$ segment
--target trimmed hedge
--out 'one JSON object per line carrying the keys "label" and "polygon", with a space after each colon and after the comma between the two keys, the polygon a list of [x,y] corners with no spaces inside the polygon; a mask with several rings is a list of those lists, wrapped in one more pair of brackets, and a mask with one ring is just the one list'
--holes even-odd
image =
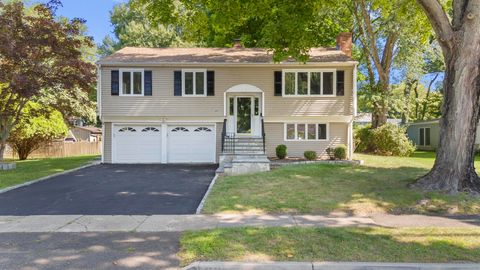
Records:
{"label": "trimmed hedge", "polygon": [[347,157],[347,146],[343,145],[338,145],[334,150],[334,156],[336,159],[345,160]]}
{"label": "trimmed hedge", "polygon": [[284,159],[287,155],[287,146],[282,144],[276,147],[276,156],[280,159]]}
{"label": "trimmed hedge", "polygon": [[313,161],[311,160],[316,160],[317,158],[318,157],[316,152],[314,151],[305,151],[304,153],[304,157],[308,160]]}

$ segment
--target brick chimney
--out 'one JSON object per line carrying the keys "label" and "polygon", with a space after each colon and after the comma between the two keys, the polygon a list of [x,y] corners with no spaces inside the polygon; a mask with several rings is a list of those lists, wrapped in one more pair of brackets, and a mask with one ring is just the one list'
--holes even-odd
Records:
{"label": "brick chimney", "polygon": [[241,39],[237,38],[239,39],[235,39],[233,40],[234,42],[233,48],[243,48],[243,47],[241,43]]}
{"label": "brick chimney", "polygon": [[343,52],[348,56],[351,57],[352,55],[352,33],[348,32],[342,32],[341,34],[340,32],[336,39],[337,47],[337,49],[341,50]]}

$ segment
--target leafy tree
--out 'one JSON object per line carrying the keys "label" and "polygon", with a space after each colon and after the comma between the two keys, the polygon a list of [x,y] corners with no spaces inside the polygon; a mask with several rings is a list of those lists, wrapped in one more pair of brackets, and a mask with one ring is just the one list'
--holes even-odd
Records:
{"label": "leafy tree", "polygon": [[273,51],[273,57],[277,62],[290,56],[300,61],[308,61],[308,53],[311,47],[326,46],[334,46],[336,37],[338,33],[351,30],[352,25],[348,8],[331,1],[278,1],[274,0],[258,1],[251,0],[243,1],[230,0],[220,1],[198,0],[160,0],[156,1],[146,0],[132,0],[134,7],[144,9],[151,23],[171,24],[178,25],[182,30],[182,38],[188,41],[209,46],[224,46],[232,44],[232,38],[240,38],[245,47],[264,47]]}
{"label": "leafy tree", "polygon": [[42,98],[45,94],[46,89],[53,91],[65,91],[65,93],[74,93],[80,89],[88,91],[95,81],[96,77],[94,65],[84,60],[81,49],[93,45],[91,38],[80,37],[83,21],[77,18],[69,22],[55,20],[53,11],[58,3],[52,2],[48,4],[39,4],[33,7],[33,14],[27,13],[22,2],[14,2],[5,4],[0,2],[0,138],[0,162],[2,161],[7,141],[13,128],[22,120],[24,108],[29,101],[34,101],[40,104],[39,111],[45,110]]}
{"label": "leafy tree", "polygon": [[[440,121],[440,139],[434,165],[430,172],[418,180],[415,185],[426,190],[439,190],[451,193],[456,193],[460,191],[475,192],[480,192],[480,180],[475,170],[474,163],[475,152],[474,148],[477,126],[479,121],[480,97],[480,5],[478,0],[457,0],[449,1],[445,7],[439,0],[416,0],[423,9],[435,32],[443,54],[445,65],[445,74],[443,90],[442,117]],[[446,10],[452,10],[451,17]]]}
{"label": "leafy tree", "polygon": [[129,3],[121,3],[114,6],[113,10],[110,13],[110,21],[114,28],[115,39],[110,36],[106,36],[99,48],[99,54],[104,56],[112,53],[126,46],[149,47],[159,47],[182,46],[183,44],[179,37],[178,28],[173,26],[162,24],[151,23],[145,20],[144,10],[140,8],[138,9],[132,9]]}
{"label": "leafy tree", "polygon": [[386,0],[355,0],[353,3],[352,12],[355,22],[355,29],[358,34],[358,41],[363,54],[362,61],[368,80],[362,87],[362,91],[366,93],[371,102],[372,110],[372,127],[375,128],[384,125],[386,122],[389,109],[389,103],[391,100],[391,87],[390,83],[392,70],[396,61],[401,59],[400,55],[410,55],[419,48],[418,44],[423,44],[427,42],[430,35],[430,28],[427,21],[422,14],[420,9],[417,5],[412,5],[409,0],[398,0],[394,1]]}
{"label": "leafy tree", "polygon": [[40,104],[28,103],[23,110],[23,115],[29,115],[29,117],[23,117],[11,132],[8,141],[12,147],[18,154],[20,160],[25,160],[32,152],[55,139],[63,138],[68,132],[68,128],[63,119],[62,114],[58,111],[50,109],[43,113],[36,115],[39,110]]}

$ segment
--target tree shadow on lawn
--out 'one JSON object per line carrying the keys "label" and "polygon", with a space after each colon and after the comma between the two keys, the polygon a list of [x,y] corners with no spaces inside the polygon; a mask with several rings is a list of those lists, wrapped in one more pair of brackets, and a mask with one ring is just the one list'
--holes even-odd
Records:
{"label": "tree shadow on lawn", "polygon": [[440,229],[395,229],[373,228],[236,228],[232,229],[220,229],[208,231],[190,232],[183,235],[181,239],[181,251],[179,255],[184,265],[196,260],[258,261],[359,261],[382,262],[435,262],[439,263],[454,262],[480,262],[480,230],[451,229],[440,231]]}
{"label": "tree shadow on lawn", "polygon": [[454,196],[433,192],[426,193],[421,191],[408,188],[408,185],[414,182],[416,178],[428,172],[428,169],[415,167],[382,168],[367,166],[317,164],[289,166],[266,173],[231,177],[220,179],[207,200],[205,213],[226,212],[279,213],[306,214],[328,214],[333,212],[354,215],[367,215],[377,213],[392,213],[396,214],[417,213],[434,213],[439,214],[448,213],[453,209],[460,214],[475,214],[480,213],[480,199],[461,194]]}

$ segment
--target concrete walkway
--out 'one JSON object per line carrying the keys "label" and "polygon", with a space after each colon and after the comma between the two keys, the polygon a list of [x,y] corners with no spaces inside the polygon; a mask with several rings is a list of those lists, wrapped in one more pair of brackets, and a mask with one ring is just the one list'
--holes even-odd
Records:
{"label": "concrete walkway", "polygon": [[358,226],[413,227],[465,227],[480,228],[480,217],[451,218],[445,217],[436,217],[416,215],[406,215],[400,216],[386,215],[370,217],[334,217],[315,215],[154,215],[150,216],[136,215],[128,216],[124,215],[114,216],[72,215],[51,215],[45,216],[40,215],[36,216],[0,216],[0,233],[11,232],[134,232],[162,232],[209,229],[232,227],[255,226],[288,227],[335,227]]}

